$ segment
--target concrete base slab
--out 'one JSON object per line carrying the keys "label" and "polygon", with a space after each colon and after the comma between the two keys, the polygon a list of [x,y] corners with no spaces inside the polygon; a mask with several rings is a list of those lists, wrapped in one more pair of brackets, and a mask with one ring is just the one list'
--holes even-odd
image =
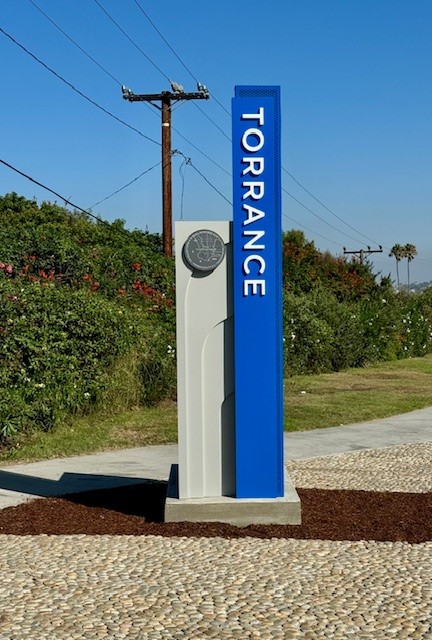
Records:
{"label": "concrete base slab", "polygon": [[251,524],[301,524],[301,508],[300,499],[286,471],[283,497],[271,499],[240,499],[222,496],[203,498],[178,499],[178,465],[172,465],[169,479],[165,511],[165,522],[223,522],[238,526],[247,526]]}

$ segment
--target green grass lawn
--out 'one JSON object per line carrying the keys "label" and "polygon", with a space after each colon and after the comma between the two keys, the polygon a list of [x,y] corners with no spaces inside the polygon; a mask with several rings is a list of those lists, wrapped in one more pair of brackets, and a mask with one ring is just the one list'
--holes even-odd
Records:
{"label": "green grass lawn", "polygon": [[[296,376],[285,380],[285,431],[297,431],[341,425],[390,416],[426,407],[432,405],[432,355],[421,358],[413,358],[335,373],[309,376]],[[89,453],[96,451],[170,443],[177,440],[177,414],[175,402],[165,402],[158,407],[112,415],[96,415],[76,419],[69,425],[62,425],[47,433],[38,431],[19,436],[12,449],[0,451],[0,464]]]}
{"label": "green grass lawn", "polygon": [[432,355],[421,358],[416,358],[376,364],[372,366],[335,373],[306,376],[297,376],[285,380],[285,431],[297,431],[335,426],[381,418],[411,411],[432,405]]}

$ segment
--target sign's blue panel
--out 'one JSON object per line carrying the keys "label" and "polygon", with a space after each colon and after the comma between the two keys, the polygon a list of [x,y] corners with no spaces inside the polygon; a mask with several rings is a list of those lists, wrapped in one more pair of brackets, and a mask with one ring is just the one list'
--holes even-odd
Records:
{"label": "sign's blue panel", "polygon": [[283,383],[282,360],[282,288],[280,138],[280,88],[272,86],[239,86],[236,90],[233,106],[233,193],[234,205],[233,250],[235,389],[236,451],[236,497],[241,498],[271,498],[283,496]]}

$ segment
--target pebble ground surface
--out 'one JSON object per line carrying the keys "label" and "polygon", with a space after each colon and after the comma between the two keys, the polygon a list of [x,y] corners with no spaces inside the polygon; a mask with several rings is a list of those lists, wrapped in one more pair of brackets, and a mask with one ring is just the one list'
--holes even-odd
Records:
{"label": "pebble ground surface", "polygon": [[[272,539],[172,538],[153,536],[20,536],[2,535],[0,539],[0,640],[76,640],[95,638],[116,638],[148,640],[177,639],[317,639],[322,638],[335,640],[432,639],[432,542],[417,544],[366,541],[344,542],[317,540]],[[297,487],[350,488],[380,491],[432,491],[432,444],[415,444],[291,462],[287,465]]]}

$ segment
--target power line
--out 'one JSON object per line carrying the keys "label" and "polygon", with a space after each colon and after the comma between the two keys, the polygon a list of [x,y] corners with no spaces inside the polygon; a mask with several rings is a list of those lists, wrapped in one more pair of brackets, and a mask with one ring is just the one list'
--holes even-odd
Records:
{"label": "power line", "polygon": [[[309,190],[291,173],[283,167],[282,168],[295,182],[299,186],[329,212],[333,215],[340,221],[356,233],[365,238],[375,243],[375,241],[367,237],[335,213],[320,200]],[[189,73],[194,80],[197,80],[196,77],[183,61],[141,6],[138,0],[134,0],[141,11],[165,43]],[[314,212],[284,189],[284,191],[305,208],[321,220],[340,233],[340,230],[328,223],[320,216]],[[195,107],[199,109],[203,114],[208,119],[215,125],[225,138],[231,142],[231,138],[200,108],[200,106],[195,104]],[[357,240],[348,234],[347,234],[341,234],[352,239]],[[230,115],[228,110],[224,110]]]}
{"label": "power line", "polygon": [[191,159],[189,158],[184,157],[179,169],[179,173],[182,181],[182,186],[180,204],[180,220],[183,220],[183,204],[184,200],[185,182],[185,177],[186,169],[187,165],[191,163]]}
{"label": "power line", "polygon": [[[85,55],[119,85],[122,86],[122,83],[118,80],[102,65],[92,56],[53,20],[43,11],[39,8],[33,0],[29,0],[30,3],[34,5],[47,20],[51,23],[71,42]],[[222,171],[228,175],[231,176],[230,172],[229,172],[212,158],[193,143],[176,128],[172,127],[173,131],[189,144],[202,155],[216,166]],[[152,113],[156,114],[148,103],[144,103],[147,108],[149,108]],[[199,110],[207,117],[208,117],[202,109]],[[144,14],[148,17],[144,10],[140,7]],[[227,137],[225,133],[220,129],[223,134]],[[101,7],[106,12],[106,11]]]}
{"label": "power line", "polygon": [[[30,176],[4,160],[0,158],[0,162],[7,167],[23,177],[59,198],[67,205],[71,206],[75,209],[91,217],[97,221],[105,224],[111,227],[110,223],[100,217],[95,215],[72,202],[67,198],[56,191]],[[338,246],[343,246],[331,239],[318,233],[289,216],[283,212],[283,216],[295,223],[295,224],[321,238]],[[191,163],[190,159],[180,152],[178,152],[184,159],[186,163],[193,167],[210,185],[214,189],[230,204],[231,204],[219,190],[207,180],[207,178]],[[146,172],[149,171],[156,167],[150,167]],[[420,259],[420,262],[429,262]],[[135,180],[139,179],[139,175]]]}
{"label": "power line", "polygon": [[[292,177],[297,184],[319,203],[337,218],[343,222],[349,227],[362,237],[370,240],[376,244],[383,247],[386,251],[390,251],[390,248],[380,244],[364,235],[354,227],[347,223],[330,209],[316,197],[293,176],[287,170],[282,167],[285,172]],[[284,188],[281,189],[301,206],[323,222],[340,233],[340,234],[357,242],[359,240],[343,232],[335,227],[295,197]],[[430,261],[419,258],[417,262],[428,264]],[[306,227],[303,227],[316,234],[317,235],[321,235]],[[323,236],[319,236],[325,239],[330,240]],[[381,255],[376,257],[380,259]],[[340,245],[339,243],[334,243]]]}
{"label": "power line", "polygon": [[354,227],[348,223],[341,217],[332,210],[309,190],[291,173],[283,167],[281,168],[286,174],[290,176],[293,181],[325,209],[340,221],[347,226],[352,230],[364,238],[372,242],[376,243],[374,240],[363,234]]}
{"label": "power line", "polygon": [[[89,59],[110,77],[118,86],[122,86],[123,83],[119,80],[112,74],[65,31],[45,12],[40,9],[33,0],[29,0],[30,3],[34,5],[47,20],[52,24],[75,46]],[[173,131],[204,157],[229,176],[232,175],[226,169],[198,147],[185,136],[177,129],[173,126]],[[152,107],[148,103],[144,103],[144,105],[153,115],[158,116]]]}
{"label": "power line", "polygon": [[233,203],[227,198],[225,196],[217,187],[210,182],[202,172],[198,170],[192,162],[189,162],[190,166],[211,186],[213,190],[219,194],[228,204],[232,206]]}
{"label": "power line", "polygon": [[87,101],[112,118],[123,125],[139,134],[143,138],[161,147],[161,144],[152,138],[148,136],[133,126],[129,124],[102,106],[78,89],[40,59],[34,54],[28,50],[25,46],[20,43],[2,28],[0,26],[0,31],[15,44],[42,66],[75,92]]}
{"label": "power line", "polygon": [[[191,70],[184,62],[158,28],[154,22],[143,8],[138,0],[134,0],[139,9],[143,14],[149,22],[154,29],[162,39],[172,52],[186,70],[194,80],[198,83],[198,79]],[[229,116],[231,115],[228,109],[212,94],[210,95],[215,101]]]}
{"label": "power line", "polygon": [[382,253],[383,251],[382,246],[379,246],[379,249],[372,249],[368,245],[367,249],[353,250],[347,250],[344,246],[343,251],[344,255],[352,255],[359,256],[359,261],[362,265],[363,264],[365,259],[366,258],[370,255],[376,253]]}
{"label": "power line", "polygon": [[[114,82],[120,86],[123,84],[117,79],[101,64],[92,56],[66,32],[46,13],[32,0],[28,1],[55,27],[88,58],[110,77]],[[145,174],[161,164],[159,161],[156,165],[145,171],[122,187],[91,206],[91,208],[97,206],[108,199],[112,197],[132,184]],[[187,138],[174,127],[172,127],[175,132],[178,135],[221,170],[230,175],[226,170]],[[147,108],[149,108],[152,113],[156,114],[149,104],[144,103]]]}
{"label": "power line", "polygon": [[172,127],[173,131],[183,139],[202,155],[216,166],[222,171],[229,176],[232,177],[232,174],[219,164],[213,159],[200,149],[198,147],[182,134],[174,127]]}
{"label": "power line", "polygon": [[121,32],[131,43],[163,76],[169,81],[169,78],[158,66],[144,51],[128,34],[121,26],[102,5],[99,0],[94,0],[94,1],[109,19]]}
{"label": "power line", "polygon": [[[102,5],[99,0],[93,0],[96,3],[109,19],[120,31],[128,40],[150,63],[158,71],[170,82],[170,78],[150,57],[122,27]],[[201,109],[196,105],[195,105],[216,128],[230,141],[230,138],[216,122]],[[188,71],[192,76],[195,81],[196,79],[192,72],[186,67]],[[141,6],[137,2],[137,4],[147,18],[147,16]],[[169,44],[170,48],[172,50],[171,46]],[[175,55],[180,59],[179,56]],[[160,36],[159,30],[158,32]],[[183,66],[185,66],[183,62]]]}
{"label": "power line", "polygon": [[[140,10],[158,34],[194,80],[197,81],[196,76],[184,62],[158,28],[154,22],[143,8],[138,0],[133,0]],[[336,214],[317,198],[305,187],[288,171],[282,167],[282,168],[301,188],[318,202],[323,207],[338,219],[354,231],[365,238],[375,242],[366,236],[359,232],[353,227]],[[231,138],[200,108],[200,106],[195,104],[195,107],[199,109],[207,119],[209,119],[227,139],[231,142]],[[294,198],[296,201],[320,219],[325,222],[325,220],[309,209],[287,191],[285,190],[287,194]],[[223,107],[226,112],[230,115],[230,112]],[[334,229],[338,230],[335,226],[329,225]],[[346,235],[352,239],[352,236]]]}
{"label": "power line", "polygon": [[303,224],[299,222],[285,213],[282,214],[282,215],[293,222],[297,225],[306,230],[321,238],[338,246],[343,247],[343,245],[327,237],[320,234]]}
{"label": "power line", "polygon": [[148,173],[160,165],[162,161],[160,161],[144,171],[137,176],[126,184],[121,187],[107,196],[103,198],[89,207],[91,209],[95,207],[121,192],[122,191]]}
{"label": "power line", "polygon": [[215,126],[230,143],[231,139],[215,121],[209,116],[204,111],[200,106],[195,104],[194,106]]}
{"label": "power line", "polygon": [[38,6],[34,0],[28,0],[43,16],[73,44],[87,57],[103,71],[107,75],[112,79],[119,85],[123,84],[116,78],[102,65],[92,56],[85,50],[70,36],[46,13]]}
{"label": "power line", "polygon": [[182,101],[209,100],[209,95],[205,86],[198,84],[198,91],[193,93],[185,92],[182,86],[172,81],[171,82],[172,92],[164,91],[160,93],[144,94],[135,94],[129,88],[122,86],[123,99],[133,102],[147,102],[152,104],[160,110],[161,114],[162,163],[162,217],[163,239],[163,250],[165,255],[170,257],[173,253],[172,212],[172,172],[171,159],[172,133],[171,129],[172,121],[172,105]]}
{"label": "power line", "polygon": [[[143,137],[156,144],[161,145],[157,141],[147,136],[137,129],[116,116],[84,94],[33,54],[0,27],[0,29],[4,34],[29,55],[82,97],[111,117],[136,132]],[[87,52],[72,38],[33,1],[35,0],[29,0],[30,3],[71,42],[96,65],[118,84],[122,84],[109,71]],[[295,183],[299,186],[329,212],[344,224],[363,237],[375,242],[356,229],[333,211],[318,198],[308,189],[291,173],[282,167],[283,171],[292,178]],[[301,206],[323,222],[343,235],[357,242],[357,240],[348,234],[345,234],[309,208],[285,189],[282,189]],[[163,71],[158,67],[153,62],[137,44],[132,40],[115,20],[108,13],[97,0],[94,0],[102,10],[124,34],[157,69],[167,78]],[[230,175],[224,168],[201,150],[177,130],[175,128],[176,133],[190,144],[200,153],[214,164],[221,170]],[[229,201],[203,174],[193,167],[228,203]],[[230,139],[220,127],[201,109],[200,110],[220,131],[229,141]],[[158,32],[161,37],[166,41],[165,39],[136,0],[136,3],[150,22]],[[119,190],[122,190],[140,178],[138,176]],[[196,78],[184,64],[184,66],[191,74],[194,79]],[[174,51],[171,46],[167,43],[170,49]]]}
{"label": "power line", "polygon": [[[291,173],[282,166],[283,171],[290,176],[293,181],[309,195],[325,209],[354,232],[370,241],[375,243],[375,241],[365,235],[347,222],[333,211],[318,198],[308,189]],[[197,81],[195,74],[191,70],[184,62],[162,33],[148,14],[143,8],[138,0],[133,0],[154,29],[193,79]],[[289,195],[307,210],[334,229],[349,238],[358,241],[348,234],[343,234],[340,230],[329,223],[323,218],[314,212],[284,189],[288,195]],[[206,118],[220,131],[225,138],[231,142],[231,138],[225,133],[221,127],[216,123],[201,109],[199,105],[195,104],[194,106],[201,111]],[[230,116],[229,111],[224,109]]]}
{"label": "power line", "polygon": [[150,23],[151,25],[169,48],[182,65],[195,81],[198,82],[198,80],[190,69],[183,61],[166,39],[146,12],[138,1],[139,0],[134,0],[139,9]]}
{"label": "power line", "polygon": [[1,163],[38,186],[44,189],[64,201],[65,205],[70,205],[75,209],[95,219],[100,222],[110,225],[110,223],[104,220],[70,201],[70,199],[63,196],[54,190],[12,165],[0,158]]}
{"label": "power line", "polygon": [[[72,202],[67,198],[19,169],[2,159],[0,159],[0,162],[7,167],[30,181],[40,187],[61,199],[64,203],[100,222],[111,226],[109,222],[95,215]],[[232,203],[228,201],[222,193],[218,191],[196,167],[192,163],[190,159],[180,152],[184,159],[185,163],[193,167],[210,185],[214,189],[231,205]],[[316,233],[304,225],[303,225],[283,212],[284,217],[288,218],[300,226],[306,229],[328,241],[337,244],[336,242],[326,237]],[[146,171],[150,171],[153,167]]]}
{"label": "power line", "polygon": [[323,222],[331,228],[335,230],[342,235],[351,239],[358,243],[358,239],[355,238],[343,232],[320,216],[306,205],[299,200],[284,188],[282,190],[288,195],[296,202],[306,210]]}
{"label": "power line", "polygon": [[[97,66],[119,86],[124,84],[118,79],[98,61],[90,54],[63,29],[45,12],[33,1],[35,0],[29,0],[30,3],[34,5],[43,16],[53,25],[76,47],[89,59]],[[153,114],[154,112],[148,104],[145,104],[145,107],[149,109]]]}
{"label": "power line", "polygon": [[[64,82],[76,92],[109,115],[151,141],[159,145],[160,143],[150,138],[134,127],[132,127],[104,108],[99,105],[76,88],[24,47],[9,34],[0,28],[2,32],[27,53],[59,79]],[[38,6],[33,0],[28,1],[85,55],[118,84],[121,83],[89,54],[43,11]],[[341,217],[336,214],[303,185],[288,171],[282,167],[282,168],[299,186],[329,212],[342,222],[359,234],[367,238],[366,236],[344,221]],[[167,78],[163,71],[156,65],[126,33],[121,27],[104,8],[98,0],[95,0],[96,3],[121,31],[157,69]],[[294,200],[313,215],[338,232],[356,241],[358,241],[348,234],[344,234],[338,229],[329,223],[295,197],[285,189],[282,189]],[[137,1],[135,0],[137,5],[159,34],[176,56],[182,63],[195,80],[196,79],[194,75],[181,60],[163,36]],[[111,194],[94,205],[95,206],[108,199],[134,182],[150,170],[147,170],[138,176],[115,192]],[[219,165],[181,134],[176,130],[177,133],[193,146],[208,159],[225,172],[230,175],[224,168]],[[192,166],[199,173],[218,194],[231,204],[229,200],[193,165]],[[230,139],[217,124],[216,126],[228,140]],[[201,108],[200,110],[209,120],[215,124]]]}
{"label": "power line", "polygon": [[[45,68],[55,75],[59,79],[87,100],[112,117],[136,132],[140,135],[161,147],[161,144],[147,136],[134,127],[133,127],[99,105],[76,88],[75,87],[33,54],[0,27],[0,31]],[[327,224],[332,228],[341,233],[338,229],[326,221],[296,198],[286,190],[284,189],[285,192],[299,204],[315,216]],[[232,205],[232,203],[224,196],[220,190],[216,187],[191,163],[191,165],[195,170],[225,201]],[[352,239],[357,240],[346,234],[342,234]],[[98,3],[98,0],[94,1]]]}
{"label": "power line", "polygon": [[[377,243],[347,222],[333,211],[318,198],[308,189],[289,171],[282,167],[282,170],[301,188],[326,210],[353,231],[362,237],[372,242]],[[158,28],[154,22],[143,8],[138,0],[134,0],[138,8],[171,51],[194,80],[198,82],[197,77],[185,63]],[[344,234],[336,227],[314,212],[286,190],[283,190],[298,203],[313,215],[338,232],[347,237],[356,241],[357,239],[348,234]],[[105,10],[101,7],[108,16],[124,34],[156,68],[163,75],[167,78],[169,77],[147,56]],[[196,104],[194,105],[224,136],[231,143],[231,139],[215,121]],[[230,115],[230,114],[217,99],[217,103]],[[99,0],[94,1],[100,6]]]}
{"label": "power line", "polygon": [[[141,136],[160,146],[162,144],[147,136],[137,129],[119,118],[94,101],[79,90],[36,56],[14,38],[2,28],[0,26],[0,31],[15,44],[31,57],[77,93],[105,113],[137,133]],[[230,204],[232,203],[208,180],[204,174],[200,171],[191,162],[191,165],[200,176],[225,200]],[[63,198],[61,195],[40,184],[41,186],[67,202],[68,200]],[[27,178],[39,184],[29,176],[22,174]],[[15,168],[4,162],[3,163],[15,170]],[[87,212],[79,207],[76,208],[87,213]]]}
{"label": "power line", "polygon": [[70,206],[77,210],[94,219],[98,222],[103,224],[110,228],[111,231],[121,234],[128,234],[128,237],[139,246],[142,246],[137,237],[129,234],[129,232],[125,229],[114,226],[109,222],[99,216],[97,216],[70,201],[70,199],[65,197],[54,190],[33,178],[0,158],[0,162],[15,172],[64,201],[65,206]]}
{"label": "power line", "polygon": [[[51,188],[39,181],[2,159],[0,159],[0,163],[1,163],[13,171],[40,187],[54,195],[64,202],[65,206],[68,205],[100,222],[111,226],[109,222],[99,217],[77,205],[67,198]],[[176,152],[183,157],[187,164],[193,167],[206,182],[222,196],[225,200],[231,204],[227,199],[192,163],[190,159],[180,152],[176,151]],[[155,167],[150,167],[145,173],[153,169]],[[136,179],[140,177],[139,175]]]}

